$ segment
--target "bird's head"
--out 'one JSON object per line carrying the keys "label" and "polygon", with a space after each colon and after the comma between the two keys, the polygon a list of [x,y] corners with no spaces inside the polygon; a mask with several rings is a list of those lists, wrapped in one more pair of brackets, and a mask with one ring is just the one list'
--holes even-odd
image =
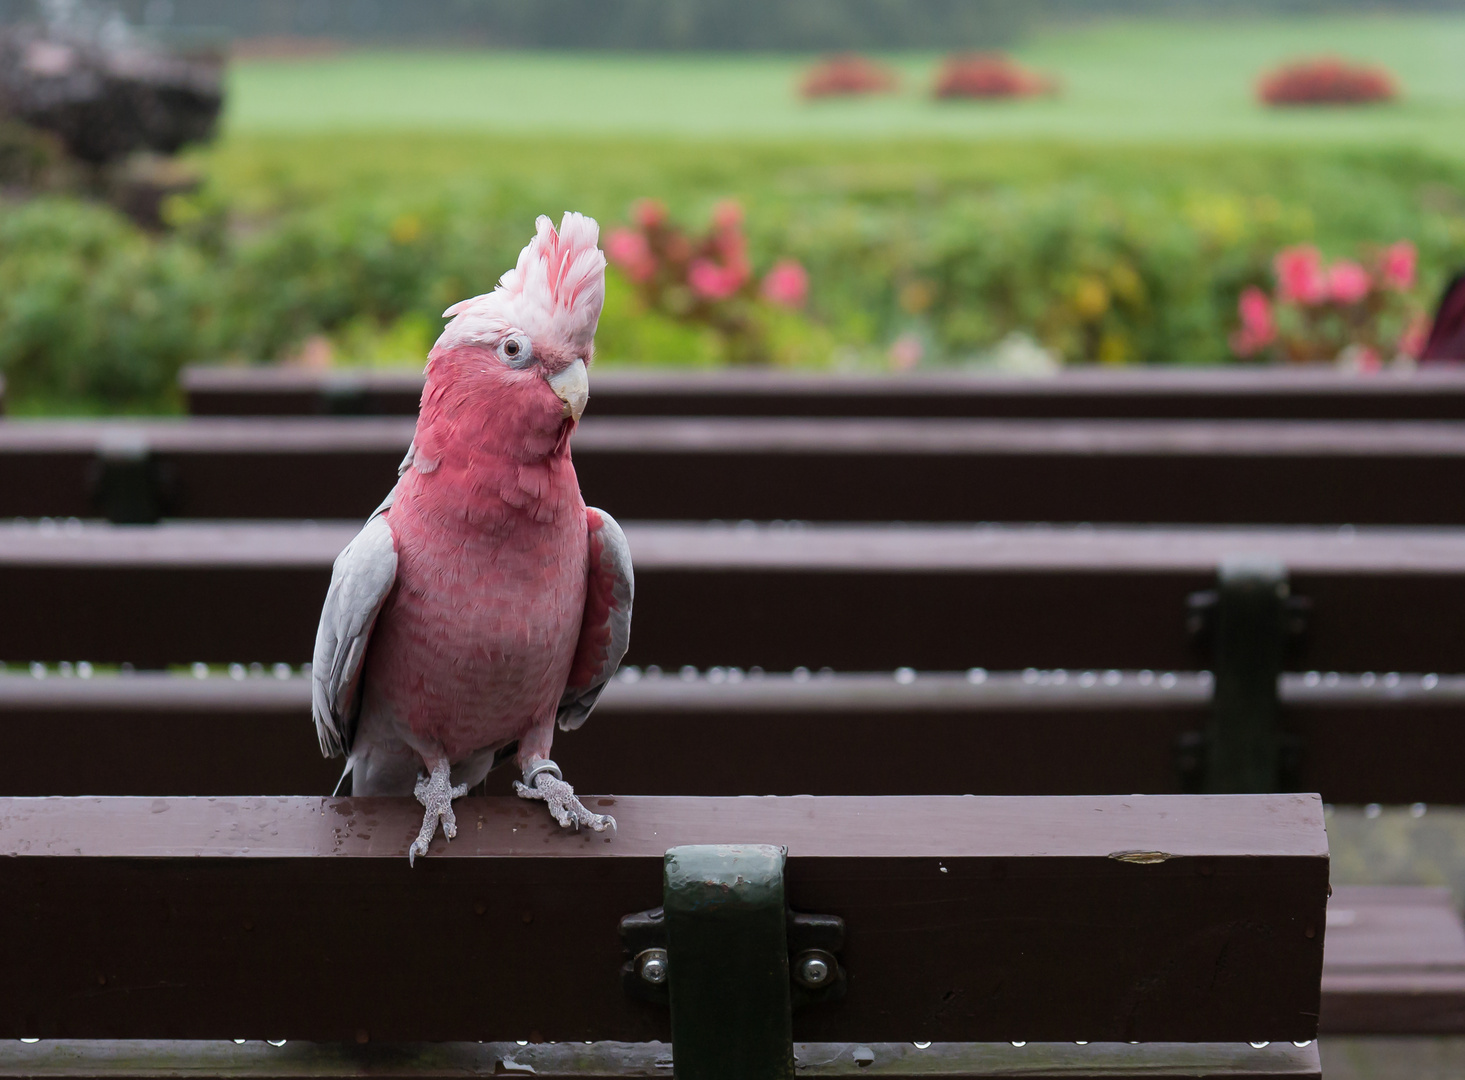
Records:
{"label": "bird's head", "polygon": [[443,314],[451,319],[429,355],[428,391],[449,414],[492,413],[498,421],[516,422],[532,431],[563,430],[579,420],[588,399],[588,367],[593,360],[594,336],[604,299],[606,258],[598,246],[597,221],[574,212],[566,212],[557,232],[548,216],[538,217],[536,235],[520,254],[516,267],[505,273],[493,292],[456,303]]}

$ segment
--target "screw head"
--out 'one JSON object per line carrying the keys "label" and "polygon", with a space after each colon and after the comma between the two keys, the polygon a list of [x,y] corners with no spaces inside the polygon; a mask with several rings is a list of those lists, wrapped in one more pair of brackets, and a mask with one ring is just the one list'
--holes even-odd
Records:
{"label": "screw head", "polygon": [[795,980],[802,986],[809,989],[820,988],[832,982],[837,970],[837,963],[832,956],[820,950],[808,950],[796,958],[793,973]]}
{"label": "screw head", "polygon": [[663,949],[656,948],[645,950],[636,957],[636,967],[641,978],[646,982],[653,985],[661,985],[666,982],[668,975],[667,952]]}

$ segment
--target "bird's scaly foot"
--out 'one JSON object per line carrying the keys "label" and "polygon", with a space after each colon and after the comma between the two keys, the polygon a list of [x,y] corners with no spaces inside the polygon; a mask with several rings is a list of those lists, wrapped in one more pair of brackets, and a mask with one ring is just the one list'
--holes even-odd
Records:
{"label": "bird's scaly foot", "polygon": [[425,855],[441,819],[444,834],[450,841],[457,833],[456,819],[451,804],[452,799],[467,795],[467,785],[450,786],[450,763],[443,757],[436,761],[429,776],[419,778],[414,791],[415,796],[425,808],[424,820],[420,832],[409,849],[409,866],[414,865],[416,856]]}
{"label": "bird's scaly foot", "polygon": [[595,814],[586,809],[574,792],[573,787],[562,779],[559,769],[553,762],[543,761],[528,770],[530,783],[515,781],[515,792],[522,798],[545,801],[552,815],[561,827],[569,827],[573,824],[577,830],[583,825],[597,832],[608,828],[615,829],[616,823],[612,816]]}

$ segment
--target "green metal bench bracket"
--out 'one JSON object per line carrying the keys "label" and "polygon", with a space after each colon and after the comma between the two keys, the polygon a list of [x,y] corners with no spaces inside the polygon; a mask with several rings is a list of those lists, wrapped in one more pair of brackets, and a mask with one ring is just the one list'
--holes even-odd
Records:
{"label": "green metal bench bracket", "polygon": [[670,1005],[675,1077],[679,1080],[778,1080],[793,1078],[792,1009],[842,996],[846,979],[837,958],[843,942],[843,920],[829,916],[791,914],[786,905],[784,885],[785,848],[763,845],[702,845],[671,848],[664,858],[663,907],[625,917],[621,924],[622,938],[632,958],[623,967],[623,984],[634,997]]}
{"label": "green metal bench bracket", "polygon": [[90,492],[93,509],[108,521],[118,524],[154,524],[164,516],[168,507],[169,471],[157,461],[144,440],[123,437],[102,440],[90,471]]}
{"label": "green metal bench bracket", "polygon": [[1279,684],[1288,645],[1301,631],[1306,602],[1292,595],[1287,569],[1278,559],[1247,557],[1228,559],[1219,568],[1217,589],[1190,596],[1191,628],[1210,653],[1214,681],[1211,714],[1205,735],[1182,746],[1182,771],[1188,789],[1211,793],[1262,793],[1288,789],[1290,776],[1295,773],[1298,746],[1282,729]]}

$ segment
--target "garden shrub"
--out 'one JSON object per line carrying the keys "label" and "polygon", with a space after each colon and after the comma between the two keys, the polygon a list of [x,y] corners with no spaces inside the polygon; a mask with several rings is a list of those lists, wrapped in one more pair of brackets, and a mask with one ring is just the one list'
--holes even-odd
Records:
{"label": "garden shrub", "polygon": [[172,391],[179,365],[202,356],[201,344],[207,337],[216,282],[206,259],[190,245],[152,240],[114,211],[71,199],[41,198],[0,212],[0,367],[16,396],[61,402],[82,400],[119,406],[164,400]]}
{"label": "garden shrub", "polygon": [[858,96],[867,94],[891,92],[898,88],[898,79],[894,72],[884,65],[857,54],[843,54],[823,59],[806,72],[800,83],[800,96],[811,100],[832,97]]}
{"label": "garden shrub", "polygon": [[1027,69],[1008,56],[996,53],[967,53],[952,55],[945,60],[937,75],[933,89],[934,96],[941,99],[966,98],[1020,98],[1056,93],[1058,86],[1056,79]]}
{"label": "garden shrub", "polygon": [[1258,96],[1263,103],[1273,106],[1314,105],[1353,105],[1391,101],[1398,95],[1397,85],[1390,72],[1378,67],[1351,63],[1335,57],[1325,57],[1317,59],[1294,61],[1264,76],[1258,84]]}
{"label": "garden shrub", "polygon": [[[180,363],[211,360],[262,361],[299,356],[310,342],[326,342],[337,361],[420,364],[449,304],[491,288],[525,242],[535,215],[577,207],[600,218],[607,244],[640,195],[672,196],[668,212],[678,222],[702,222],[728,194],[740,198],[747,273],[738,279],[736,302],[754,315],[761,357],[781,364],[889,366],[959,364],[985,359],[1019,339],[1068,363],[1222,363],[1236,360],[1230,346],[1244,289],[1273,287],[1273,256],[1286,247],[1310,243],[1335,258],[1403,237],[1418,247],[1418,293],[1430,297],[1465,260],[1465,166],[1410,153],[1169,150],[1140,155],[1066,147],[908,143],[857,159],[844,148],[709,144],[689,149],[623,140],[596,145],[493,141],[493,168],[473,156],[488,153],[458,139],[441,153],[459,164],[444,178],[410,158],[400,178],[363,149],[333,155],[335,163],[358,151],[370,168],[318,172],[306,182],[265,153],[253,152],[248,169],[226,156],[203,191],[168,204],[171,232],[149,236],[112,211],[60,196],[0,205],[0,367],[20,408],[173,408],[172,387]],[[656,304],[621,267],[612,266],[598,344],[600,363],[709,366],[745,357],[714,324]],[[794,310],[768,302],[763,285],[780,260],[795,260],[807,273],[807,303]]]}

